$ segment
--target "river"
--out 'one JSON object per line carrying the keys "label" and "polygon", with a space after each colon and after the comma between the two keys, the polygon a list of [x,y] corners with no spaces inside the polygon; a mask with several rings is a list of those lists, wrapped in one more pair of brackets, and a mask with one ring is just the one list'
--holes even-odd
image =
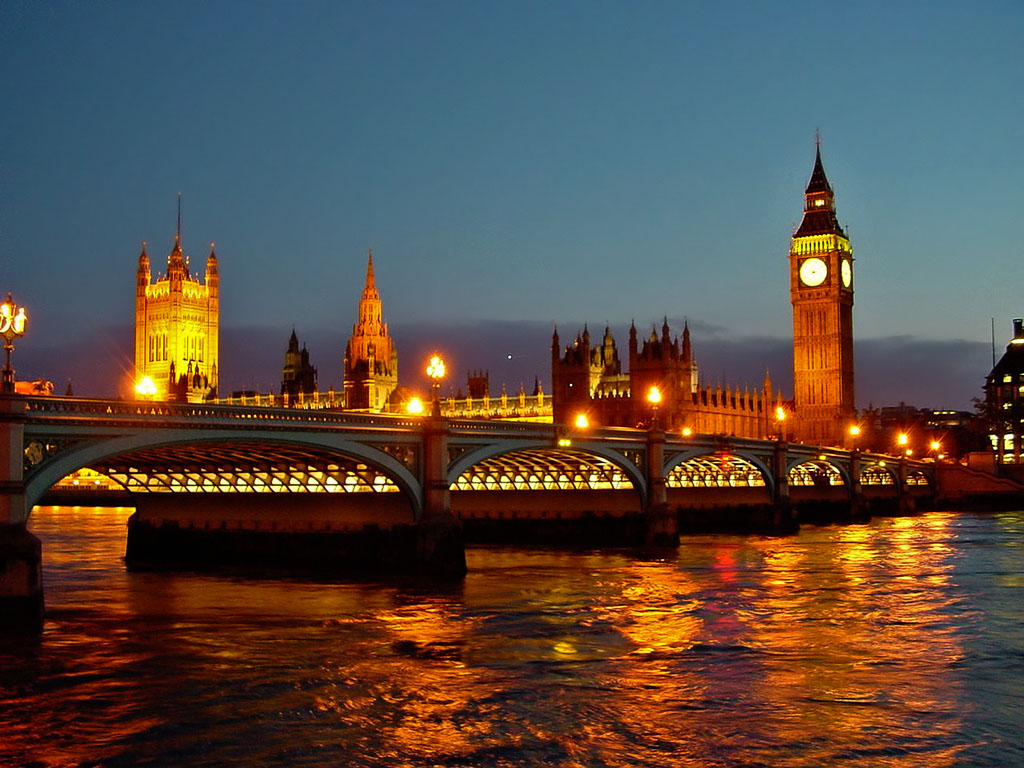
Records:
{"label": "river", "polygon": [[29,529],[42,539],[48,619],[38,641],[0,636],[0,766],[908,766],[1024,766],[1024,513],[932,513],[847,526],[808,527],[791,537],[693,536],[658,557],[624,550],[581,551],[474,547],[467,550],[469,574],[458,587],[320,581],[221,574],[127,572],[122,561],[128,509],[41,507],[33,511]]}

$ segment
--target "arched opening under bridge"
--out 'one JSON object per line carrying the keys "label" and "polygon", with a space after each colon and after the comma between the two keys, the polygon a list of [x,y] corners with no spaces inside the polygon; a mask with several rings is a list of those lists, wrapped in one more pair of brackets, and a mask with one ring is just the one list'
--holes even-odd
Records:
{"label": "arched opening under bridge", "polygon": [[608,520],[635,520],[643,511],[643,490],[623,466],[606,457],[575,448],[536,447],[519,449],[482,458],[463,470],[450,486],[452,512],[462,520],[469,539],[479,539],[577,541],[585,541],[601,529],[606,541]]}
{"label": "arched opening under bridge", "polygon": [[[414,523],[418,506],[418,490],[410,473],[400,473],[382,466],[386,461],[401,466],[381,451],[381,461],[324,446],[290,442],[201,440],[188,442],[140,441],[128,448],[102,455],[102,445],[68,452],[33,478],[36,496],[43,494],[46,502],[103,504],[103,488],[117,497],[115,503],[133,506],[149,520],[185,528],[234,530],[313,531],[349,531],[371,526],[386,528]],[[56,472],[62,478],[46,491],[39,490]]]}
{"label": "arched opening under bridge", "polygon": [[763,505],[770,503],[772,494],[769,476],[766,469],[747,457],[729,451],[686,457],[668,471],[665,480],[668,505],[688,508]]}

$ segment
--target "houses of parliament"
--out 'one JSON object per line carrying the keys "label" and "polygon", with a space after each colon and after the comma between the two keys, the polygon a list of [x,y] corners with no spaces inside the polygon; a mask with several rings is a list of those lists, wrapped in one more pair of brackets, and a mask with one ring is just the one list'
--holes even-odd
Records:
{"label": "houses of parliament", "polygon": [[[631,325],[627,345],[628,368],[624,371],[617,344],[608,327],[597,341],[585,325],[564,348],[556,328],[551,341],[551,394],[545,397],[539,381],[533,394],[490,396],[485,375],[472,377],[464,404],[449,397],[442,409],[448,416],[534,419],[572,425],[582,413],[592,425],[636,427],[656,421],[661,428],[762,439],[774,437],[821,445],[842,445],[855,418],[853,342],[853,250],[836,214],[834,193],[823,166],[819,144],[805,192],[802,221],[791,237],[788,259],[789,289],[793,313],[794,393],[790,400],[774,389],[769,375],[752,387],[713,387],[702,383],[688,325],[674,335],[666,319],[647,334]],[[139,258],[136,301],[135,368],[137,381],[148,376],[156,383],[155,397],[194,401],[216,399],[218,378],[219,282],[217,259],[212,247],[206,265],[204,285],[193,277],[181,252],[180,223],[165,275],[153,282],[145,246]],[[377,290],[372,251],[368,254],[365,281],[351,334],[341,360],[342,388],[324,393],[317,390],[317,371],[293,329],[285,355],[280,392],[267,397],[267,404],[347,409],[379,413],[402,412],[413,393],[399,384],[397,349],[384,318],[382,298]]]}

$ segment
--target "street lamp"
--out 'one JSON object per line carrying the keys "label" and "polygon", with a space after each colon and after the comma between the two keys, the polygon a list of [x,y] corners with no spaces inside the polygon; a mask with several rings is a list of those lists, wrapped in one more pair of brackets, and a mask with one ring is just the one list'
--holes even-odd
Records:
{"label": "street lamp", "polygon": [[6,299],[0,306],[0,337],[4,339],[5,363],[2,373],[2,382],[0,382],[0,393],[7,394],[14,394],[15,390],[14,379],[14,371],[11,365],[11,354],[14,348],[13,343],[14,339],[24,335],[27,322],[27,318],[24,307],[18,307],[13,301],[9,292]]}
{"label": "street lamp", "polygon": [[408,413],[414,415],[421,415],[424,409],[422,401],[419,397],[413,396],[408,402],[406,408]]}
{"label": "street lamp", "polygon": [[432,415],[439,418],[441,414],[440,406],[439,393],[440,382],[446,376],[446,369],[444,361],[438,354],[433,354],[430,359],[426,370],[426,374],[431,380],[433,402],[432,409]]}
{"label": "street lamp", "polygon": [[785,441],[785,432],[784,427],[787,415],[785,408],[779,405],[775,410],[775,416],[777,424],[778,433],[777,438],[780,442]]}
{"label": "street lamp", "polygon": [[651,429],[657,428],[657,411],[662,399],[662,394],[660,390],[657,386],[651,386],[647,394],[647,401],[651,404],[652,412]]}
{"label": "street lamp", "polygon": [[141,398],[146,399],[154,399],[158,392],[157,387],[151,376],[145,376],[136,384],[135,389],[136,394]]}
{"label": "street lamp", "polygon": [[584,411],[577,414],[575,421],[575,427],[578,429],[584,430],[589,428],[589,420],[587,415]]}

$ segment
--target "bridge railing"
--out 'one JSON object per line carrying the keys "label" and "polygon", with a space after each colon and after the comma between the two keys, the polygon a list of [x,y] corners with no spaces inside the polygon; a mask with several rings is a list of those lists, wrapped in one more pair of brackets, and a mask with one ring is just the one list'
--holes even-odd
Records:
{"label": "bridge railing", "polygon": [[64,421],[80,419],[135,419],[151,421],[156,417],[167,421],[188,422],[207,421],[285,423],[312,425],[366,426],[393,429],[397,428],[414,429],[419,427],[422,420],[406,416],[392,416],[321,410],[299,410],[295,409],[142,401],[106,400],[76,398],[31,397],[23,399],[28,418],[46,420],[52,418]]}

